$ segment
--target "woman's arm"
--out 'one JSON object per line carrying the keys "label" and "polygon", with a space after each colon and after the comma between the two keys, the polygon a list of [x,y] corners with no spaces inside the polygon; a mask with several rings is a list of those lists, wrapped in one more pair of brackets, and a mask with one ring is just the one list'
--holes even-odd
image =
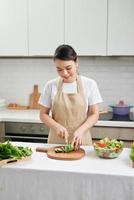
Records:
{"label": "woman's arm", "polygon": [[68,137],[69,135],[65,127],[64,127],[58,123],[53,119],[49,116],[49,114],[50,108],[48,108],[44,106],[40,105],[40,120],[48,127],[53,129],[54,131],[55,129],[56,134],[60,137],[64,139],[65,139],[66,144],[68,141]]}
{"label": "woman's arm", "polygon": [[81,128],[81,131],[82,129],[84,133],[87,129],[89,129],[98,121],[99,115],[99,108],[98,104],[94,104],[96,105],[93,105],[89,107],[88,106],[87,120],[83,123],[81,127],[78,128]]}
{"label": "woman's arm", "polygon": [[87,118],[85,122],[74,132],[74,135],[73,142],[71,143],[75,144],[75,148],[78,149],[82,143],[82,139],[84,132],[85,132],[89,129],[98,121],[99,115],[99,108],[98,104],[94,104],[96,105],[93,105],[89,107],[88,108]]}

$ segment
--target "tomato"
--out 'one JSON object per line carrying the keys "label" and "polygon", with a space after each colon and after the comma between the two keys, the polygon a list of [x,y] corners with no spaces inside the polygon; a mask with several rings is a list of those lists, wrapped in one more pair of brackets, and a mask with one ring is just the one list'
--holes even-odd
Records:
{"label": "tomato", "polygon": [[100,147],[102,147],[102,148],[107,146],[107,144],[98,142],[95,143]]}

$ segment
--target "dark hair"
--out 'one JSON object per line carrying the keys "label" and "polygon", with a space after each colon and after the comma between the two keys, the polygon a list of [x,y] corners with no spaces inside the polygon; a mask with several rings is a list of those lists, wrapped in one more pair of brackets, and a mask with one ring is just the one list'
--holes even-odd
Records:
{"label": "dark hair", "polygon": [[77,59],[77,55],[74,49],[69,45],[67,45],[63,44],[63,45],[58,46],[56,50],[55,49],[54,57],[54,61],[55,59],[66,60],[72,60],[76,62]]}

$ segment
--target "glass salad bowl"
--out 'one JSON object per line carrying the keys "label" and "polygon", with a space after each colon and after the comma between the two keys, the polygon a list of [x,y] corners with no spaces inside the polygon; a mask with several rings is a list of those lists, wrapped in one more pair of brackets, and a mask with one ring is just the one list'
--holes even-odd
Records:
{"label": "glass salad bowl", "polygon": [[115,139],[110,139],[106,137],[107,138],[102,139],[98,141],[93,144],[95,152],[96,152],[97,156],[104,158],[117,158],[119,156],[123,149],[124,144],[123,141],[119,141]]}

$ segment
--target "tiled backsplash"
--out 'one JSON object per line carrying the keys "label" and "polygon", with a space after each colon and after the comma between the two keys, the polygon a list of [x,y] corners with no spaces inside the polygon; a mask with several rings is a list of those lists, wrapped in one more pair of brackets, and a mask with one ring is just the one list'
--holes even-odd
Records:
{"label": "tiled backsplash", "polygon": [[[103,106],[118,102],[119,100],[123,100],[129,104],[134,104],[134,57],[79,57],[79,73],[91,78],[95,79],[97,82],[102,96],[104,101]],[[38,84],[40,91],[42,91],[45,83],[49,80],[56,77],[57,75],[54,64],[52,58],[0,58],[0,98],[6,99],[8,103],[13,102],[19,103],[24,105],[28,105],[29,95],[32,91],[34,84]]]}

